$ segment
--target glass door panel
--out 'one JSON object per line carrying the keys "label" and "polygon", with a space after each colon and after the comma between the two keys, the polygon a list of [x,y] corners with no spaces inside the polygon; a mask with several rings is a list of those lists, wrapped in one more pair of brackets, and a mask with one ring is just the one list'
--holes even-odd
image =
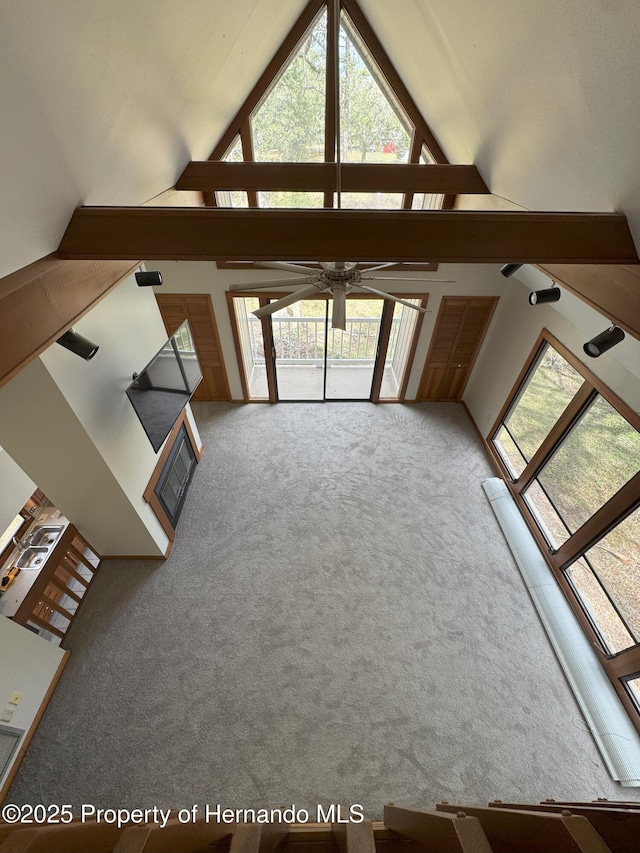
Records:
{"label": "glass door panel", "polygon": [[242,359],[242,364],[245,376],[249,400],[264,400],[269,398],[269,394],[265,358],[265,347],[263,337],[261,321],[250,312],[259,308],[259,300],[255,297],[233,297],[233,303]]}
{"label": "glass door panel", "polygon": [[[346,299],[346,330],[329,329],[327,333],[326,387],[325,400],[370,400],[383,305],[383,299]],[[329,300],[328,309],[330,316],[333,308],[332,300]]]}
{"label": "glass door panel", "polygon": [[[398,399],[403,383],[411,351],[411,346],[417,323],[421,313],[400,303],[395,303],[392,325],[387,352],[380,395],[381,399]],[[420,306],[422,298],[416,298],[406,300],[415,306]]]}
{"label": "glass door panel", "polygon": [[275,364],[278,399],[282,401],[324,401],[324,372],[327,317],[327,301],[323,299],[313,299],[300,301],[271,315],[271,323],[275,355]]}

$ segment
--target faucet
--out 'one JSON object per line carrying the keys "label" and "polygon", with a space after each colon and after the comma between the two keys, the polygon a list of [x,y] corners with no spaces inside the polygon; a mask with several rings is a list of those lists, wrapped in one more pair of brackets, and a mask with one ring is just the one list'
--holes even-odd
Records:
{"label": "faucet", "polygon": [[17,547],[20,552],[22,552],[28,547],[22,540],[16,539],[18,538],[14,535],[12,538],[13,544]]}

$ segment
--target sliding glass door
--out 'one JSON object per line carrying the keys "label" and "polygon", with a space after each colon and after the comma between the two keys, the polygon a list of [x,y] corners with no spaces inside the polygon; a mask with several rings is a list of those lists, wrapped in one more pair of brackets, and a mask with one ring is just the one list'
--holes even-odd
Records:
{"label": "sliding glass door", "polygon": [[[330,327],[334,301],[328,295],[300,301],[260,321],[250,312],[278,298],[270,295],[256,297],[247,295],[230,297],[230,306],[238,355],[242,366],[243,391],[246,400],[293,401],[390,401],[403,399],[422,315],[408,307],[379,298],[361,298],[351,295],[346,302],[346,329],[342,330]],[[426,296],[406,297],[416,306],[426,307]]]}

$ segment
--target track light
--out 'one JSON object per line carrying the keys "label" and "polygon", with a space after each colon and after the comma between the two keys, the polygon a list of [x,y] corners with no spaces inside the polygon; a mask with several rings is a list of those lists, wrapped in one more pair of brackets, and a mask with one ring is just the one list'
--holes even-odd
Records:
{"label": "track light", "polygon": [[70,329],[61,336],[56,342],[73,353],[88,361],[97,353],[99,346],[79,334],[72,329]]}
{"label": "track light", "polygon": [[598,357],[625,339],[625,332],[617,326],[613,325],[584,344],[583,348],[585,353],[591,357]]}
{"label": "track light", "polygon": [[500,271],[502,275],[506,277],[510,277],[514,275],[524,264],[507,264],[502,266]]}
{"label": "track light", "polygon": [[159,286],[163,284],[162,274],[158,271],[140,271],[135,273],[136,281],[139,287],[148,286]]}
{"label": "track light", "polygon": [[531,292],[528,297],[530,305],[558,302],[561,296],[561,291],[554,281],[551,288],[549,288]]}

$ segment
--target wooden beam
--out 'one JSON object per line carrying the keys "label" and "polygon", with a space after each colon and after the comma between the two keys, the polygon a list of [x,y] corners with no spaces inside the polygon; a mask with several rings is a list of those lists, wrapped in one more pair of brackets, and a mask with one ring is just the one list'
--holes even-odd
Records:
{"label": "wooden beam", "polygon": [[59,248],[59,256],[66,259],[111,259],[134,258],[178,260],[227,260],[237,258],[260,260],[330,260],[423,261],[475,263],[604,263],[638,263],[638,259],[625,216],[614,214],[446,211],[268,210],[196,208],[83,207],[75,211]]}
{"label": "wooden beam", "polygon": [[560,266],[553,264],[537,265],[538,269],[550,278],[580,298],[628,333],[640,340],[640,264],[632,262],[632,265],[589,265],[567,264]]}
{"label": "wooden beam", "polygon": [[[332,192],[336,190],[336,166],[332,163],[273,163],[210,161],[191,161],[176,183],[176,190],[214,190],[317,191]],[[464,194],[488,194],[488,189],[476,167],[472,165],[365,164],[345,164],[341,166],[342,191],[347,192],[414,192]]]}
{"label": "wooden beam", "polygon": [[104,260],[93,261],[64,260],[50,255],[0,279],[0,386],[6,383],[28,363],[46,349],[119,283],[139,266],[140,261]]}

